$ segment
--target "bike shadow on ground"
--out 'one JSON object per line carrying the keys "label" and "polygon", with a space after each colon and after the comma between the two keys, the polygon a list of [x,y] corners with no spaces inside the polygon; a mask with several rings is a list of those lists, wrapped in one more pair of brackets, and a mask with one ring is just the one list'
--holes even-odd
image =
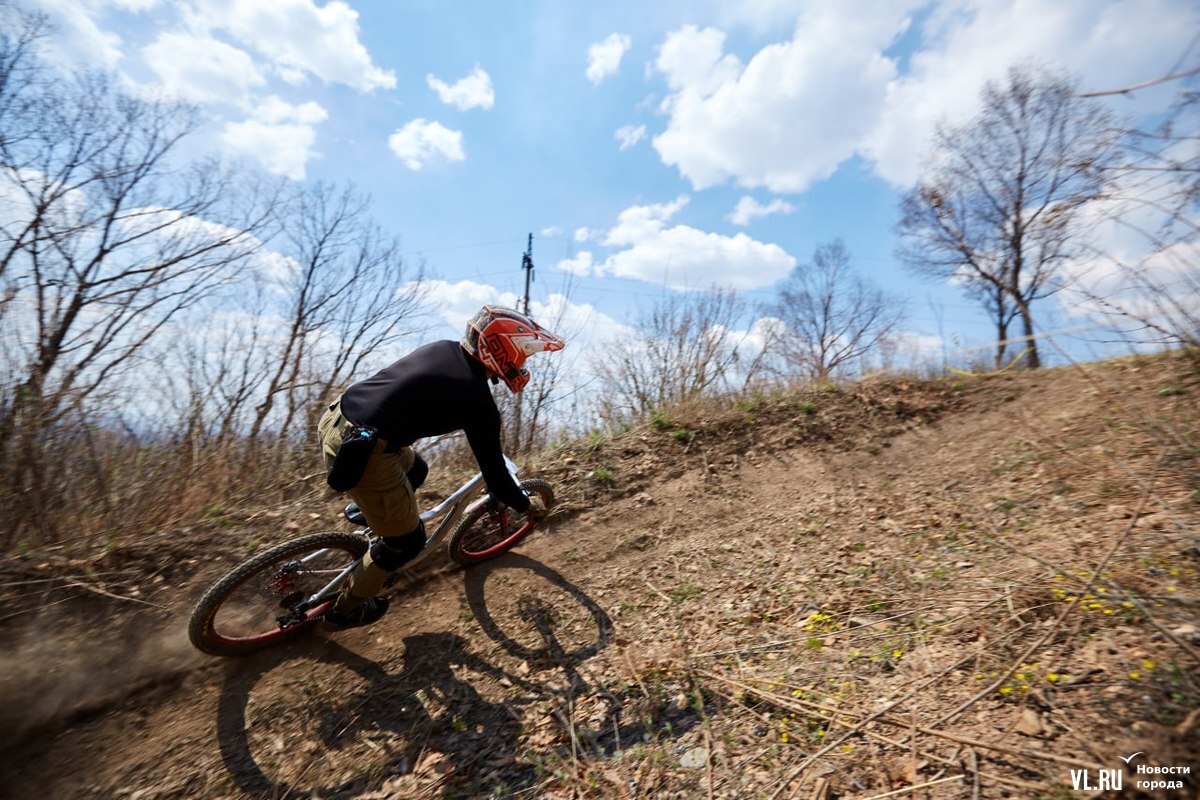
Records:
{"label": "bike shadow on ground", "polygon": [[405,637],[403,667],[397,672],[332,641],[312,637],[243,660],[230,669],[218,702],[217,737],[222,763],[238,790],[253,797],[353,797],[392,778],[410,774],[424,762],[446,778],[477,773],[480,759],[511,761],[520,726],[504,704],[487,701],[472,684],[455,673],[464,666],[474,671],[500,672],[468,651],[466,640],[454,633],[438,632]]}
{"label": "bike shadow on ground", "polygon": [[[538,561],[511,552],[465,571],[465,595],[471,612],[487,637],[526,667],[528,676],[518,684],[530,700],[550,707],[561,734],[537,756],[540,761],[584,755],[604,758],[613,756],[630,743],[673,740],[702,722],[703,715],[716,710],[712,697],[662,696],[657,692],[624,688],[586,668],[584,663],[610,646],[616,633],[611,618],[597,602],[555,570]],[[587,720],[580,720],[577,711],[582,703],[591,709]]]}
{"label": "bike shadow on ground", "polygon": [[[607,646],[614,632],[610,618],[591,597],[548,566],[521,555],[509,554],[466,571],[466,601],[487,637],[525,664],[525,676],[501,668],[475,653],[466,638],[451,632],[430,632],[404,637],[402,666],[382,665],[331,640],[310,636],[231,663],[219,697],[216,729],[222,764],[238,789],[253,797],[354,797],[381,784],[426,793],[468,796],[501,774],[510,788],[530,785],[536,778],[536,767],[515,757],[522,730],[521,706],[588,690],[575,667]],[[419,772],[426,784],[402,783]]]}
{"label": "bike shadow on ground", "polygon": [[[676,737],[701,721],[696,709],[637,695],[593,674],[584,663],[613,643],[613,621],[597,602],[551,567],[525,556],[511,553],[464,571],[465,601],[484,635],[504,652],[480,654],[486,643],[472,633],[426,632],[404,637],[402,657],[383,665],[329,639],[307,637],[230,665],[218,704],[217,735],[222,763],[237,788],[249,796],[351,798],[374,792],[390,797],[421,796],[476,797],[501,784],[510,792],[533,789],[545,780],[545,765],[581,756],[610,757],[629,743]],[[576,712],[582,702],[595,712],[585,721]],[[538,730],[537,742],[529,737],[531,722]]]}
{"label": "bike shadow on ground", "polygon": [[614,632],[612,620],[593,598],[552,568],[532,558],[511,552],[464,571],[464,588],[469,609],[487,637],[498,644],[512,656],[537,666],[556,666],[569,670],[598,653],[611,643]]}

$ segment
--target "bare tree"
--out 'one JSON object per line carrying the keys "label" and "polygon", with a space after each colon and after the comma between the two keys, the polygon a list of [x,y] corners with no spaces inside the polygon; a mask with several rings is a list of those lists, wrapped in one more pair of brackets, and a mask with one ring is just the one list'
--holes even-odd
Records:
{"label": "bare tree", "polygon": [[976,281],[967,283],[964,290],[967,295],[977,301],[988,314],[996,329],[996,337],[994,365],[997,370],[1005,367],[1010,333],[1010,326],[1018,314],[1019,310],[1007,291],[995,284]]}
{"label": "bare tree", "polygon": [[732,389],[750,382],[762,367],[762,350],[747,355],[744,351],[750,334],[737,330],[747,308],[734,291],[726,289],[714,289],[707,292],[668,296],[633,322],[634,338],[609,343],[594,363],[601,386],[601,415],[611,424],[692,400],[719,389]]}
{"label": "bare tree", "polygon": [[[44,75],[44,67],[37,56],[37,45],[47,32],[46,15],[25,12],[5,0],[0,0],[0,158],[6,164],[17,165],[17,144],[24,141],[40,116],[31,106],[36,104],[39,94],[35,88]],[[18,225],[8,219],[7,207],[11,200],[0,193],[0,240],[0,265],[7,260],[2,253],[12,250],[10,239]],[[0,266],[0,321],[17,293],[17,281]]]}
{"label": "bare tree", "polygon": [[30,115],[25,111],[34,98],[33,86],[44,78],[45,70],[37,55],[37,46],[49,30],[45,14],[22,11],[5,0],[0,0],[0,153],[6,153],[29,132]]}
{"label": "bare tree", "polygon": [[819,380],[824,380],[866,356],[893,332],[904,316],[903,304],[852,272],[850,253],[840,239],[816,247],[811,264],[798,265],[780,286],[777,301],[767,310],[785,324],[786,332],[780,343],[781,352],[791,367]]}
{"label": "bare tree", "polygon": [[274,432],[285,440],[299,421],[307,432],[319,411],[314,405],[357,372],[364,359],[401,337],[416,318],[424,294],[421,269],[411,274],[400,252],[398,240],[383,233],[368,217],[369,200],[351,188],[337,189],[324,183],[300,191],[289,209],[283,235],[271,245],[283,259],[275,283],[286,304],[281,320],[278,350],[272,355],[264,390],[249,430],[251,441],[259,438],[273,413],[283,404]]}
{"label": "bare tree", "polygon": [[[1097,278],[1080,287],[1088,306],[1138,340],[1160,344],[1200,345],[1200,225],[1195,216],[1196,203],[1200,201],[1200,93],[1197,82],[1200,67],[1193,66],[1138,85],[1086,95],[1130,94],[1163,82],[1179,80],[1183,83],[1154,128],[1124,127],[1118,131],[1124,140],[1123,157],[1109,168],[1111,187],[1104,201],[1096,204],[1097,216],[1120,239],[1141,245],[1120,247],[1100,242],[1087,255],[1103,266]],[[1195,42],[1181,60],[1181,66],[1195,46]]]}
{"label": "bare tree", "polygon": [[26,84],[37,96],[17,104],[24,134],[0,151],[0,196],[7,202],[0,223],[0,276],[10,296],[1,319],[0,377],[10,400],[0,408],[0,456],[15,467],[12,475],[27,490],[41,479],[35,463],[17,463],[34,457],[31,442],[133,362],[133,358],[178,312],[200,301],[256,251],[258,234],[270,219],[270,191],[253,198],[239,191],[230,173],[212,163],[181,171],[172,158],[182,138],[194,129],[196,119],[188,107],[123,94],[112,77],[91,73],[74,80]]}
{"label": "bare tree", "polygon": [[1012,308],[1022,321],[1027,367],[1040,366],[1032,305],[1061,287],[1061,266],[1083,249],[1080,209],[1103,194],[1110,180],[1104,167],[1115,158],[1118,144],[1109,112],[1095,101],[1077,96],[1072,81],[1048,70],[1014,66],[1003,83],[989,82],[983,92],[983,111],[974,121],[961,127],[940,126],[934,137],[932,160],[919,184],[902,198],[898,232],[902,240],[898,255],[916,273],[959,281],[971,294],[984,300],[1000,330],[1007,327],[1004,316]]}
{"label": "bare tree", "polygon": [[[420,272],[406,269],[397,242],[365,218],[366,200],[352,191],[320,186],[284,197],[285,184],[213,162],[184,165],[180,144],[197,129],[198,116],[192,107],[128,95],[113,76],[94,73],[66,76],[46,68],[37,51],[45,20],[0,0],[0,508],[0,547],[36,532],[44,539],[66,520],[78,531],[106,529],[131,500],[159,521],[228,489],[230,473],[195,469],[196,464],[224,464],[255,434],[277,433],[285,452],[319,412],[313,402],[362,368],[362,362],[403,334],[421,299]],[[266,468],[254,486],[270,487],[276,473]]]}
{"label": "bare tree", "polygon": [[182,424],[175,435],[191,448],[226,447],[234,444],[247,430],[269,374],[268,365],[275,343],[267,322],[270,295],[261,277],[247,269],[244,276],[199,307],[178,318],[154,348],[150,356],[163,366],[152,404]]}

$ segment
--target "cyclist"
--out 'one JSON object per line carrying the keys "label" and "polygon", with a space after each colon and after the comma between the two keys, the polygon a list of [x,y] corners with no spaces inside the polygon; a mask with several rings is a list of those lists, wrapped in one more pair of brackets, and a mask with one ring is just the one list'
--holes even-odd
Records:
{"label": "cyclist", "polygon": [[347,434],[358,425],[375,429],[378,437],[356,485],[347,492],[360,507],[373,531],[380,537],[355,568],[349,584],[324,618],[327,627],[336,630],[370,624],[382,617],[388,608],[387,597],[378,596],[388,576],[418,555],[427,541],[413,490],[423,481],[428,468],[411,446],[414,440],[463,430],[492,497],[519,512],[540,520],[548,512],[540,496],[526,496],[505,467],[501,445],[501,418],[487,383],[503,381],[512,392],[520,392],[530,380],[524,362],[532,353],[561,350],[566,343],[522,313],[507,308],[485,305],[468,323],[462,341],[444,340],[424,345],[370,377],[349,387],[324,413],[317,427],[327,468],[331,466]]}

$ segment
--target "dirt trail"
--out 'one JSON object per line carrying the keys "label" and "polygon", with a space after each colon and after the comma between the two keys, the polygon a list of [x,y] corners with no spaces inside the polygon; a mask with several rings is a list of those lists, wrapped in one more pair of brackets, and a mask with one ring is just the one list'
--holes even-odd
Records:
{"label": "dirt trail", "polygon": [[[1070,783],[1070,770],[1119,767],[1112,754],[1144,750],[1155,763],[1197,763],[1197,579],[1196,384],[1175,361],[1110,366],[1101,374],[1069,370],[965,382],[939,411],[901,392],[831,397],[783,409],[741,409],[756,420],[683,420],[675,430],[635,432],[607,448],[560,454],[544,471],[563,478],[565,505],[574,510],[504,558],[468,571],[444,570],[396,597],[388,617],[369,629],[307,640],[238,662],[199,657],[181,648],[183,602],[164,614],[163,631],[136,639],[134,622],[124,621],[129,651],[99,659],[114,644],[100,632],[58,654],[31,659],[28,640],[9,652],[8,685],[29,687],[29,705],[93,708],[64,727],[45,730],[4,752],[3,796],[17,798],[363,797],[479,796],[580,797],[863,797],[935,780],[932,797],[971,797],[977,781],[993,796],[1029,797]],[[847,728],[886,710],[874,723],[850,737]],[[202,590],[207,571],[197,569],[190,597]],[[601,465],[616,474],[614,482],[593,479]]]}
{"label": "dirt trail", "polygon": [[[762,532],[804,522],[795,505],[812,499],[822,467],[814,461],[789,455],[751,467],[717,491],[691,474],[657,487],[657,498],[645,493],[551,527],[505,558],[469,571],[447,571],[396,597],[386,621],[370,629],[309,638],[280,651],[229,662],[185,654],[186,663],[167,670],[158,686],[147,688],[20,753],[10,786],[13,797],[220,796],[229,790],[227,770],[238,790],[281,795],[335,790],[371,767],[346,756],[313,766],[304,758],[337,743],[345,732],[334,730],[342,719],[355,714],[354,728],[399,729],[403,739],[427,723],[421,702],[400,696],[425,691],[455,730],[455,718],[502,716],[484,696],[534,680],[530,689],[540,696],[553,693],[559,672],[533,617],[540,611],[549,615],[554,639],[577,670],[615,641],[632,646],[620,623],[631,607],[657,606],[656,589],[690,585],[711,587],[751,565],[783,574],[804,567],[788,562]],[[669,655],[686,643],[679,630],[659,632],[638,646],[640,660]],[[471,730],[453,731],[461,738],[443,752],[452,765],[469,767]],[[164,658],[174,657],[185,638],[181,620],[159,641]],[[727,587],[733,598],[759,588],[749,583]],[[104,676],[80,673],[78,685]],[[144,664],[151,653],[141,652],[130,662]],[[75,678],[55,687],[73,691]],[[390,744],[389,759],[405,748]],[[136,685],[142,676],[134,674],[124,686]]]}

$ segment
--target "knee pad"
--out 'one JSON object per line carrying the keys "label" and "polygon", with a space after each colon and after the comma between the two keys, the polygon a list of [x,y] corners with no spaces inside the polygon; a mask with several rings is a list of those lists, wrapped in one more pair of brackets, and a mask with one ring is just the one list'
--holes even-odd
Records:
{"label": "knee pad", "polygon": [[416,557],[423,549],[426,539],[425,528],[422,520],[416,529],[404,535],[392,537],[384,537],[372,545],[370,552],[371,560],[380,567],[389,572],[395,571]]}
{"label": "knee pad", "polygon": [[414,453],[414,461],[412,467],[408,469],[406,474],[413,491],[417,490],[425,481],[429,471],[428,463],[418,454]]}

